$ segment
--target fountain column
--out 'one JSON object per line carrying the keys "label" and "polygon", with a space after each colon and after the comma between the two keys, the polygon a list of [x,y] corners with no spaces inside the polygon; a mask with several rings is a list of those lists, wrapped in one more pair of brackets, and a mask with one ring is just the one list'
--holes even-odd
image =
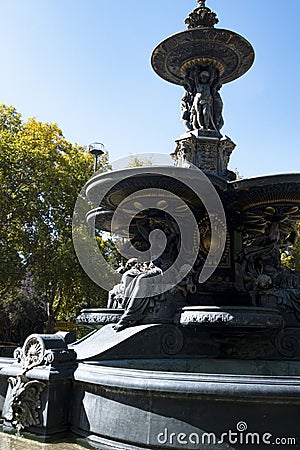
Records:
{"label": "fountain column", "polygon": [[181,100],[180,108],[182,121],[187,131],[176,140],[176,147],[172,155],[176,166],[188,166],[190,162],[207,173],[217,175],[228,180],[235,180],[235,174],[227,169],[230,156],[235,147],[234,143],[228,136],[222,137],[221,130],[224,124],[223,113],[223,103],[221,95],[221,89],[223,85],[240,77],[248,71],[254,60],[254,51],[250,43],[243,37],[231,31],[214,28],[218,21],[217,15],[205,5],[205,1],[198,1],[198,7],[191,12],[185,21],[188,29],[166,39],[155,48],[152,55],[152,65],[155,72],[164,79],[170,82],[184,87],[184,94]]}

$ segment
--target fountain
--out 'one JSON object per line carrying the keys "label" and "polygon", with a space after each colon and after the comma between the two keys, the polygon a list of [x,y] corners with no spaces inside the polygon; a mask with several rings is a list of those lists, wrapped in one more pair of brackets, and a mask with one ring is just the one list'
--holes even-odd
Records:
{"label": "fountain", "polygon": [[[240,77],[249,70],[254,60],[254,50],[248,41],[234,32],[217,28],[218,19],[203,0],[198,0],[198,5],[186,19],[188,29],[166,39],[155,48],[152,55],[153,70],[164,79],[185,88],[180,107],[185,133],[178,138],[172,155],[174,167],[148,166],[124,169],[95,175],[85,186],[85,195],[96,207],[83,212],[88,227],[108,232],[112,231],[123,240],[121,250],[128,260],[116,273],[100,272],[104,283],[111,284],[107,308],[82,311],[77,323],[93,326],[94,331],[79,341],[71,343],[69,334],[29,335],[22,348],[15,350],[15,362],[0,360],[0,406],[6,431],[26,432],[47,440],[71,432],[86,439],[93,447],[103,449],[149,449],[240,448],[247,443],[261,448],[270,444],[300,443],[299,418],[300,396],[300,274],[285,271],[281,264],[281,253],[297,241],[296,223],[300,220],[300,174],[266,176],[239,180],[227,166],[236,144],[228,137],[221,134],[223,124],[221,86]],[[75,239],[75,247],[83,266],[87,268],[91,260],[87,249],[84,255]],[[94,263],[92,279],[99,277],[99,267]]]}

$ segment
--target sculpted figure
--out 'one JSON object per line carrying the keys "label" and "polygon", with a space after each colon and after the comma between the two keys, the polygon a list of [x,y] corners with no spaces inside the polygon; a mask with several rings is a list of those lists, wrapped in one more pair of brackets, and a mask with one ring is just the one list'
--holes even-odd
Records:
{"label": "sculpted figure", "polygon": [[[107,308],[115,309],[120,308],[122,308],[122,304],[124,295],[124,284],[122,279],[120,284],[115,285],[111,291],[109,291],[108,298]],[[129,270],[137,264],[137,259],[135,258],[131,258],[133,259],[128,260],[125,266],[121,266],[117,271],[119,273],[123,274],[127,271]]]}
{"label": "sculpted figure", "polygon": [[193,104],[194,94],[195,89],[193,80],[191,79],[190,74],[191,73],[188,73],[185,78],[184,83],[184,87],[185,91],[184,95],[181,100],[180,108],[181,112],[181,119],[183,123],[187,130],[192,131],[193,127],[191,116],[191,112]]}
{"label": "sculpted figure", "polygon": [[259,303],[268,304],[266,305],[275,304],[281,309],[287,312],[293,312],[298,320],[300,320],[300,276],[297,281],[298,276],[296,275],[280,272],[273,279],[269,276],[263,274],[259,277],[258,282],[259,288],[258,293]]}
{"label": "sculpted figure", "polygon": [[[122,278],[122,282],[124,285],[124,293],[122,306],[125,310],[125,312],[118,323],[114,327],[116,331],[120,331],[141,321],[145,315],[152,301],[155,297],[161,300],[163,296],[159,295],[158,287],[162,282],[162,270],[151,263],[137,263],[129,270],[125,272]],[[151,283],[151,278],[153,278],[153,283]],[[158,275],[159,280],[156,279]]]}
{"label": "sculpted figure", "polygon": [[[287,228],[286,218],[275,216],[274,220],[271,220],[267,223],[264,235],[253,240],[251,244],[243,250],[239,257],[246,289],[250,292],[253,305],[275,305],[281,309],[288,312],[293,312],[298,320],[300,320],[300,274],[296,272],[284,270],[281,263],[281,254],[280,249],[296,242],[297,238],[297,232],[293,230],[283,239],[284,233],[282,231],[291,228],[290,224]],[[273,218],[276,210],[269,212],[269,215]]]}
{"label": "sculpted figure", "polygon": [[215,82],[212,88],[213,104],[213,111],[214,125],[219,132],[224,125],[224,121],[222,113],[223,109],[223,102],[221,96],[219,92],[222,86],[219,84],[215,84]]}
{"label": "sculpted figure", "polygon": [[193,148],[191,148],[191,146],[189,142],[185,141],[180,141],[179,146],[177,148],[175,164],[179,167],[184,167],[188,168],[191,167],[191,163],[189,162]]}
{"label": "sculpted figure", "polygon": [[211,88],[213,78],[212,74],[208,70],[200,69],[195,72],[195,88],[196,92],[194,97],[192,109],[192,120],[194,129],[199,129],[203,130],[216,129],[213,119],[213,98]]}
{"label": "sculpted figure", "polygon": [[218,70],[213,67],[195,66],[186,72],[186,74],[183,85],[185,89],[184,97],[182,97],[180,106],[181,112],[181,119],[188,131],[199,129],[202,130],[211,130],[220,131],[224,124],[222,113],[223,109],[223,102],[219,90],[221,89],[220,78]]}
{"label": "sculpted figure", "polygon": [[282,270],[281,265],[281,260],[280,251],[278,247],[278,242],[279,238],[278,233],[278,223],[274,223],[266,229],[265,234],[254,239],[253,240],[250,245],[246,246],[237,257],[237,261],[240,265],[244,281],[245,288],[250,292],[253,305],[257,304],[260,290],[266,289],[270,283],[270,277],[273,278],[276,274]]}

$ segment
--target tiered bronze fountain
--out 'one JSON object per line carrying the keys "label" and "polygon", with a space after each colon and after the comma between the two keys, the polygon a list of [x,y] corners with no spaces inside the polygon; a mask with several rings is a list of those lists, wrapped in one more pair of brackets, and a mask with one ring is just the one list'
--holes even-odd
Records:
{"label": "tiered bronze fountain", "polygon": [[[235,330],[251,331],[247,339],[254,340],[257,336],[254,330],[275,332],[277,337],[269,349],[271,357],[296,357],[300,355],[296,340],[291,340],[289,327],[297,324],[297,315],[300,311],[300,276],[295,273],[288,273],[281,267],[281,253],[296,242],[297,234],[295,225],[300,218],[300,187],[298,174],[278,175],[236,180],[236,174],[228,169],[229,158],[236,145],[228,136],[223,137],[221,131],[223,124],[221,90],[222,85],[243,75],[254,62],[254,51],[250,43],[235,32],[214,28],[218,21],[216,14],[206,7],[204,1],[199,1],[199,6],[186,18],[187,30],[169,37],[156,47],[152,56],[152,67],[165,80],[184,86],[184,95],[181,102],[181,116],[187,132],[176,140],[176,147],[172,156],[176,167],[187,168],[184,177],[198,179],[200,184],[199,174],[193,168],[197,167],[205,173],[217,191],[225,211],[227,226],[226,245],[220,262],[213,275],[204,283],[198,283],[199,275],[211,247],[211,220],[203,204],[191,190],[175,178],[180,178],[175,169],[170,177],[162,175],[157,168],[142,167],[137,171],[117,171],[114,175],[114,186],[104,198],[99,207],[88,214],[88,220],[96,218],[96,226],[103,231],[111,231],[114,212],[122,203],[122,209],[135,218],[131,221],[130,237],[137,249],[146,251],[149,247],[147,236],[155,229],[163,230],[167,238],[167,250],[154,263],[163,270],[174,262],[180,236],[170,218],[159,207],[159,202],[165,201],[157,197],[157,210],[134,211],[134,206],[123,203],[130,194],[141,208],[145,201],[145,188],[167,189],[178,195],[187,203],[197,222],[199,231],[199,251],[192,269],[175,293],[167,293],[171,307],[176,303],[175,314],[167,313],[169,322],[197,328],[197,334],[210,327],[220,331],[222,336]],[[108,306],[117,306],[117,310],[84,310],[78,321],[95,326],[121,319],[122,294],[119,302],[110,300]],[[238,337],[235,346],[231,338],[227,348],[225,340],[219,346],[221,355],[230,354],[266,357],[266,350],[258,339],[256,348],[242,344],[241,354],[238,349],[242,341]],[[101,175],[93,178],[87,185],[88,196],[95,204],[99,190],[105,191],[113,174]],[[136,321],[131,317],[131,323],[142,323],[152,321],[150,312],[145,310],[143,316]],[[223,241],[216,234],[213,244],[216,248]],[[124,232],[121,221],[117,230],[121,237]],[[183,309],[178,316],[178,303]]]}
{"label": "tiered bronze fountain", "polygon": [[[235,145],[229,137],[221,134],[223,123],[221,89],[223,84],[241,77],[254,63],[254,50],[249,42],[234,32],[217,28],[218,18],[201,0],[185,21],[189,28],[166,39],[154,49],[151,66],[165,80],[184,87],[180,116],[187,131],[177,139],[173,155],[174,167],[165,168],[155,166],[126,169],[93,176],[86,186],[85,192],[90,201],[96,203],[100,192],[106,192],[96,209],[87,213],[87,223],[94,223],[99,230],[110,232],[112,228],[119,237],[129,237],[126,247],[128,260],[120,269],[119,280],[109,293],[108,309],[82,310],[77,322],[96,328],[93,332],[82,340],[67,346],[62,335],[52,340],[43,336],[31,336],[15,355],[19,362],[1,369],[2,386],[8,375],[14,375],[6,396],[3,412],[6,429],[23,428],[29,432],[47,437],[69,430],[88,439],[90,444],[99,449],[219,449],[262,448],[266,445],[290,442],[300,446],[299,416],[300,400],[300,273],[283,270],[280,255],[297,241],[296,223],[300,220],[300,174],[267,176],[240,180],[227,167]],[[197,232],[191,232],[182,251],[180,227],[167,211],[175,194],[184,202],[175,208],[183,223],[196,222]],[[33,425],[24,421],[18,411],[22,410],[22,392],[41,380],[34,390],[36,419]],[[209,191],[211,185],[225,214],[216,218],[195,191]],[[156,230],[165,234],[163,252],[154,253],[149,235]],[[208,258],[211,267],[215,264],[213,275],[201,281],[201,275]],[[151,294],[144,292],[144,279],[155,280]],[[185,264],[169,272],[181,254]],[[221,250],[221,259],[216,263],[213,256]],[[121,209],[123,213],[116,218],[115,212]],[[19,364],[23,366],[23,374],[19,375]],[[148,254],[144,259],[135,255]]]}

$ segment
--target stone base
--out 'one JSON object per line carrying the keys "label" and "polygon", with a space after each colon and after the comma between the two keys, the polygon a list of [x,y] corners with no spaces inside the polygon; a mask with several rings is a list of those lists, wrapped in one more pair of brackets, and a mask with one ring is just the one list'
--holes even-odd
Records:
{"label": "stone base", "polygon": [[[60,436],[64,436],[69,430],[69,425],[68,418],[70,407],[71,391],[72,385],[71,383],[72,373],[75,367],[72,365],[62,365],[59,370],[48,367],[41,367],[30,370],[23,379],[23,389],[18,391],[19,410],[22,415],[27,413],[27,419],[30,422],[32,416],[35,416],[35,423],[20,430],[21,435],[23,431],[28,432],[32,435],[37,436],[43,441]],[[11,405],[15,395],[11,382],[7,388],[5,399],[2,412],[3,422],[3,431],[7,432],[16,433],[17,428],[11,421],[7,420]],[[15,364],[0,371],[0,381],[8,378],[18,382],[20,375],[20,366]],[[26,384],[32,383],[26,394]],[[35,386],[40,383],[40,388]]]}
{"label": "stone base", "polygon": [[145,358],[149,359],[154,358],[163,358],[180,353],[183,347],[183,337],[181,332],[175,325],[159,324],[146,324],[127,328],[119,332],[114,331],[113,325],[106,325],[101,330],[92,333],[85,338],[70,346],[76,352],[78,360],[85,360],[98,361],[106,359],[113,360],[118,360],[126,358],[134,358],[138,359]]}
{"label": "stone base", "polygon": [[[226,312],[233,317],[232,327],[224,327],[220,336],[217,327],[202,328],[190,322],[185,327],[165,324],[145,324],[116,332],[110,324],[78,342],[69,345],[68,353],[77,353],[77,360],[63,363],[53,361],[53,365],[35,367],[27,371],[22,383],[42,383],[42,388],[30,393],[29,398],[23,398],[22,389],[17,392],[20,409],[28,401],[32,411],[37,411],[39,420],[35,425],[25,427],[24,431],[47,441],[73,432],[82,437],[93,447],[104,450],[181,449],[244,449],[245,439],[255,444],[252,448],[263,448],[268,445],[288,442],[296,448],[300,443],[299,415],[300,401],[300,361],[290,360],[280,361],[280,346],[272,341],[274,333],[280,341],[282,329],[274,329],[275,322],[268,321],[266,315],[278,319],[273,309],[265,312],[265,327],[254,328],[254,317],[250,318],[251,332],[245,336],[243,329],[236,326],[240,319],[245,329],[243,314],[236,307]],[[8,376],[16,380],[23,375],[21,365],[16,363],[10,365],[3,363],[0,375],[0,381]],[[3,409],[3,418],[7,417],[14,393],[10,382]],[[15,432],[12,421],[5,419],[5,431]],[[202,314],[205,308],[197,307],[197,315]],[[183,315],[190,312],[192,308],[184,308]],[[227,333],[231,328],[237,330],[236,334]]]}
{"label": "stone base", "polygon": [[[288,364],[283,366],[279,363],[265,363],[260,366],[254,361],[249,361],[246,366],[237,362],[225,362],[225,372],[221,370],[224,360],[214,361],[212,366],[209,361],[196,362],[196,366],[203,366],[202,372],[183,372],[186,365],[191,367],[194,363],[181,360],[179,372],[174,372],[171,359],[162,371],[158,370],[159,361],[154,361],[139,371],[132,366],[128,369],[100,365],[80,364],[75,373],[76,382],[73,393],[73,405],[70,416],[72,431],[87,438],[92,446],[103,450],[112,449],[126,450],[155,449],[239,449],[246,448],[240,444],[248,438],[249,448],[264,448],[264,443],[275,444],[275,439],[293,439],[295,449],[300,443],[300,433],[298,415],[300,404],[300,365],[296,362],[295,369],[298,376],[292,376]],[[217,366],[220,373],[211,376]],[[264,369],[273,375],[263,375]]]}
{"label": "stone base", "polygon": [[217,132],[195,130],[182,135],[176,142],[176,147],[173,154],[171,155],[176,166],[183,167],[191,167],[193,165],[210,174],[219,176],[229,181],[236,180],[236,175],[232,171],[228,170],[228,166],[231,154],[236,146],[232,140],[226,136],[222,138]]}
{"label": "stone base", "polygon": [[[171,355],[177,358],[219,358],[252,359],[263,360],[267,358],[271,360],[300,360],[300,330],[285,326],[284,318],[277,309],[256,307],[226,306],[219,307],[203,306],[187,306],[179,309],[174,318],[174,324],[154,323],[143,323],[137,326],[129,327],[116,333],[112,324],[106,325],[77,342],[68,346],[75,351],[79,360],[101,361],[105,360],[169,358]],[[112,317],[109,310],[102,309],[99,317],[104,317],[106,322],[108,317]],[[116,310],[120,316],[122,310]]]}

